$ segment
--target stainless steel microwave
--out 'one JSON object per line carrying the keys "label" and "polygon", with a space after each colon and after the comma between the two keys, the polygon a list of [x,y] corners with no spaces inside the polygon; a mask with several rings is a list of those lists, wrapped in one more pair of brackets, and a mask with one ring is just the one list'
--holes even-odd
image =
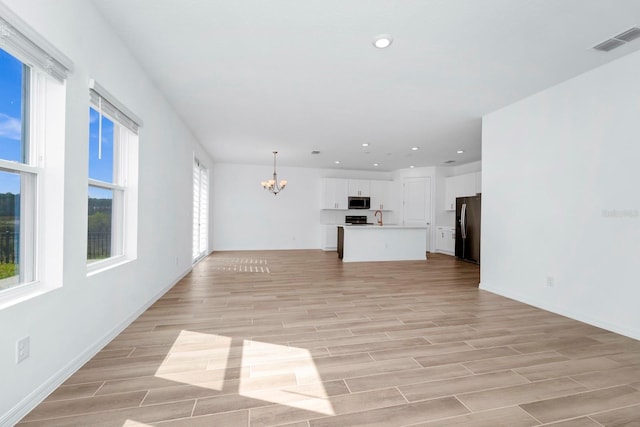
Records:
{"label": "stainless steel microwave", "polygon": [[348,209],[370,209],[370,197],[351,196],[349,197],[348,198]]}

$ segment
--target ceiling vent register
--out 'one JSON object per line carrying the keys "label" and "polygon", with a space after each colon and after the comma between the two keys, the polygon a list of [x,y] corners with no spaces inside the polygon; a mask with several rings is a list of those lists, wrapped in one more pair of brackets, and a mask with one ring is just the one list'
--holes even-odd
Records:
{"label": "ceiling vent register", "polygon": [[633,27],[628,30],[621,33],[593,47],[593,49],[604,52],[608,52],[623,45],[636,39],[640,38],[640,28]]}

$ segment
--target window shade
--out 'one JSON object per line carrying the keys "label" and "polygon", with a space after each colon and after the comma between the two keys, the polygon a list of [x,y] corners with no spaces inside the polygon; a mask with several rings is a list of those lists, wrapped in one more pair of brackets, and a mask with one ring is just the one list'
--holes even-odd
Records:
{"label": "window shade", "polygon": [[59,81],[63,81],[67,78],[67,74],[73,70],[73,62],[63,54],[44,38],[34,30],[6,6],[0,2],[0,47],[5,50],[14,55],[24,63],[31,66],[39,68]]}
{"label": "window shade", "polygon": [[106,114],[133,132],[137,134],[139,129],[143,124],[142,120],[120,102],[98,83],[95,80],[91,79],[89,83],[91,103],[94,107],[103,113]]}

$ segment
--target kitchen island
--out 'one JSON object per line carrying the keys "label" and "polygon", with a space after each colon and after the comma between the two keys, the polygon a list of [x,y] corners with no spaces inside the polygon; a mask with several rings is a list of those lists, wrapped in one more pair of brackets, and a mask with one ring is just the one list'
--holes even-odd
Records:
{"label": "kitchen island", "polygon": [[393,261],[406,260],[426,260],[427,226],[389,225],[347,225],[338,227],[338,253],[343,262]]}

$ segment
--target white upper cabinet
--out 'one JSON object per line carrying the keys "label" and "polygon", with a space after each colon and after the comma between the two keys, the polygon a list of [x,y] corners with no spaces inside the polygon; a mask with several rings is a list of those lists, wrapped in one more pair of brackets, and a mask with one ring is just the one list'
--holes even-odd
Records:
{"label": "white upper cabinet", "polygon": [[482,173],[480,172],[476,172],[475,174],[475,178],[476,194],[478,194],[482,193]]}
{"label": "white upper cabinet", "polygon": [[321,181],[321,209],[348,210],[348,196],[370,197],[370,210],[392,210],[393,190],[393,181],[373,180],[374,181],[336,178],[323,178]]}
{"label": "white upper cabinet", "polygon": [[321,209],[335,209],[346,210],[348,206],[347,204],[348,200],[348,184],[347,180],[334,178],[324,178],[322,181],[322,192]]}
{"label": "white upper cabinet", "polygon": [[445,210],[456,210],[456,198],[459,197],[472,196],[479,192],[477,189],[477,176],[481,173],[469,173],[471,174],[466,174],[445,178]]}
{"label": "white upper cabinet", "polygon": [[370,181],[370,210],[392,210],[392,195],[393,187],[392,189],[393,181]]}
{"label": "white upper cabinet", "polygon": [[350,179],[352,180],[348,180],[348,196],[370,196],[370,180],[356,180]]}
{"label": "white upper cabinet", "polygon": [[456,198],[460,192],[461,182],[460,178],[457,175],[452,177],[447,177],[445,180],[445,209],[450,211],[456,209]]}

